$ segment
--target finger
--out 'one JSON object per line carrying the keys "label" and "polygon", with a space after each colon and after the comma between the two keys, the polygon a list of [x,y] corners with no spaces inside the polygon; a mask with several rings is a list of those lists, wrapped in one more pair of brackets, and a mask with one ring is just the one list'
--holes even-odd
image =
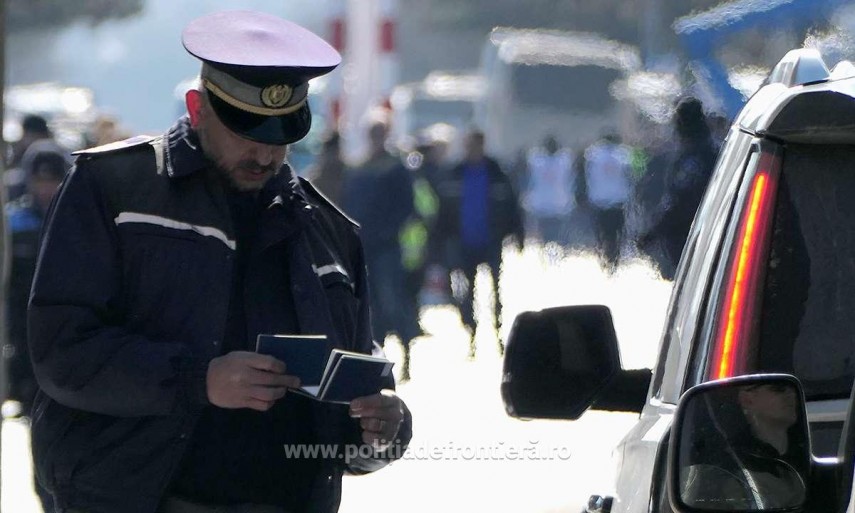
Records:
{"label": "finger", "polygon": [[247,376],[247,384],[252,385],[258,385],[276,387],[280,387],[299,388],[301,384],[299,377],[285,374],[281,374],[253,369],[249,369]]}
{"label": "finger", "polygon": [[274,402],[282,398],[287,393],[287,388],[283,387],[274,387],[254,386],[249,389],[249,397],[252,399],[268,402]]}
{"label": "finger", "polygon": [[383,433],[384,429],[388,424],[388,421],[380,418],[362,418],[360,421],[360,425],[363,430],[379,434]]}
{"label": "finger", "polygon": [[362,409],[351,411],[351,417],[356,418],[376,418],[383,419],[390,422],[400,422],[404,416],[402,403],[398,400],[387,407]]}
{"label": "finger", "polygon": [[350,411],[352,416],[371,416],[365,413],[387,408],[399,407],[400,400],[394,392],[389,390],[385,390],[380,393],[368,396],[365,396],[354,399],[350,404]]}
{"label": "finger", "polygon": [[376,448],[380,448],[387,447],[390,443],[390,437],[388,437],[371,432],[365,430],[362,434],[362,441],[366,444],[370,445]]}
{"label": "finger", "polygon": [[247,365],[255,369],[272,373],[283,374],[286,372],[286,364],[280,360],[268,355],[246,352],[245,357]]}
{"label": "finger", "polygon": [[251,398],[247,398],[245,402],[245,407],[262,412],[267,411],[274,405],[275,401],[267,401],[256,399]]}

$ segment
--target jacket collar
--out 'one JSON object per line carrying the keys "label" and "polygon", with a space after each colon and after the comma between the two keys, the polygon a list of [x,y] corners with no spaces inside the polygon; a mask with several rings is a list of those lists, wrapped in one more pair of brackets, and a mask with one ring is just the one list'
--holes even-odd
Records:
{"label": "jacket collar", "polygon": [[204,154],[199,143],[196,133],[191,129],[188,116],[182,116],[165,135],[164,148],[164,166],[166,174],[171,178],[181,178],[210,166],[210,162]]}
{"label": "jacket collar", "polygon": [[[190,125],[189,118],[185,115],[174,124],[164,136],[164,166],[166,174],[171,178],[181,178],[210,167],[212,163],[205,155],[202,149],[197,135]],[[287,164],[283,163],[278,174],[271,179],[264,187],[262,194],[270,199],[267,205],[272,206],[296,200],[301,206],[308,205],[308,197],[303,189],[297,176]]]}

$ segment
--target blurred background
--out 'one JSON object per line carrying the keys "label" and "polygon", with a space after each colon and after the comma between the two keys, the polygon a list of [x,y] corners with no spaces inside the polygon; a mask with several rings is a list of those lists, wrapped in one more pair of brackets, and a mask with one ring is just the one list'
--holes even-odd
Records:
{"label": "blurred background", "polygon": [[[396,361],[401,393],[415,414],[414,456],[372,476],[346,479],[342,511],[459,510],[578,512],[592,493],[607,494],[613,447],[636,418],[629,414],[592,412],[573,423],[511,420],[504,413],[499,394],[502,343],[517,312],[567,304],[602,303],[613,309],[626,368],[653,366],[679,250],[651,243],[652,224],[667,211],[665,174],[688,150],[680,146],[677,101],[691,96],[704,127],[702,145],[714,157],[735,115],[789,49],[818,48],[829,65],[855,57],[855,6],[842,0],[391,0],[213,0],[185,2],[162,0],[2,0],[4,181],[11,219],[21,219],[20,201],[34,195],[32,158],[24,158],[34,141],[48,139],[65,153],[138,135],[163,133],[184,111],[184,95],[198,73],[200,63],[181,48],[181,29],[193,18],[222,9],[253,9],[279,15],[316,31],[344,55],[343,65],[310,85],[313,131],[290,150],[289,163],[336,201],[343,174],[364,164],[373,151],[367,129],[381,121],[387,129],[384,149],[413,175],[415,204],[408,222],[400,227],[402,250],[412,286],[407,290],[418,310],[420,335],[408,341],[391,332],[386,352]],[[467,134],[483,132],[484,150],[499,165],[513,187],[524,233],[501,253],[501,279],[491,283],[491,266],[481,264],[475,276],[460,272],[442,256],[444,240],[425,242],[440,232],[445,174],[468,158]],[[32,484],[26,405],[6,401],[2,443],[2,508],[8,512],[41,512]],[[8,327],[3,353],[10,369],[20,364],[20,297],[25,301],[38,237],[11,241],[24,249],[18,265],[13,258]],[[619,227],[601,225],[591,177],[596,163],[625,167],[619,189]],[[538,446],[570,456],[556,459],[455,458],[449,444],[460,449]],[[461,286],[474,296],[475,316],[484,320],[495,307],[495,316],[476,330],[455,301]],[[543,172],[561,169],[561,183],[541,180]],[[612,230],[611,250],[604,250],[604,231]],[[447,449],[435,458],[427,456],[435,446]],[[713,161],[700,159],[709,175]]]}
{"label": "blurred background", "polygon": [[[10,143],[20,137],[19,117],[31,110],[45,114],[65,143],[82,145],[94,119],[111,116],[126,134],[161,133],[183,112],[182,86],[197,74],[198,62],[180,48],[180,31],[189,20],[204,13],[224,9],[259,9],[295,20],[323,36],[345,54],[344,66],[313,85],[315,114],[320,115],[316,134],[333,122],[342,127],[348,154],[358,159],[361,135],[358,129],[368,111],[375,106],[395,107],[395,134],[402,140],[439,121],[460,127],[473,122],[488,131],[487,146],[508,160],[520,149],[540,141],[556,124],[544,123],[539,130],[519,129],[518,121],[533,112],[596,114],[601,125],[604,111],[619,107],[621,117],[608,119],[633,139],[650,130],[646,122],[665,124],[674,98],[688,90],[700,96],[708,112],[732,117],[741,101],[758,87],[767,72],[789,49],[806,45],[822,48],[831,62],[846,56],[851,46],[855,8],[835,0],[751,2],[722,2],[714,0],[605,0],[598,2],[567,0],[465,0],[329,0],[168,2],[159,0],[6,0],[6,110],[3,135]],[[586,142],[584,136],[567,126],[565,144]],[[598,132],[585,120],[590,137]]]}

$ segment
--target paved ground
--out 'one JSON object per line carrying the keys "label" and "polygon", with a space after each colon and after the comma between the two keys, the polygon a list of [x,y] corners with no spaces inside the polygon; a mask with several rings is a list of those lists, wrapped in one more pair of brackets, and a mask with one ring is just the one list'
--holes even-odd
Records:
{"label": "paved ground", "polygon": [[[422,324],[429,335],[419,339],[412,351],[412,381],[399,387],[399,394],[406,400],[414,415],[414,436],[408,457],[372,475],[345,478],[342,513],[410,511],[579,512],[590,494],[607,492],[600,483],[610,483],[611,448],[633,424],[635,415],[589,412],[576,422],[544,421],[518,421],[505,416],[499,393],[501,360],[496,349],[496,331],[487,329],[477,332],[478,352],[474,360],[467,359],[468,338],[453,307],[434,307],[423,311]],[[641,263],[630,264],[611,277],[604,276],[591,258],[533,249],[521,253],[508,252],[502,280],[506,327],[518,312],[559,305],[601,303],[612,307],[626,369],[652,365],[670,288]],[[32,513],[41,511],[31,490],[28,429],[21,421],[5,421],[2,431],[2,509],[7,512]],[[391,359],[400,361],[400,347],[390,339],[387,351]]]}

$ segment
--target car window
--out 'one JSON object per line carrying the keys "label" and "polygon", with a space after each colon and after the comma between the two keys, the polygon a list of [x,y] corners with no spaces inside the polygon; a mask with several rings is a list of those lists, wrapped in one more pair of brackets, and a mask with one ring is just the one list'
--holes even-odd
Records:
{"label": "car window", "polygon": [[808,400],[848,398],[855,372],[855,237],[855,146],[788,145],[785,149],[764,288],[757,349],[756,364],[759,371],[792,373],[801,380]]}
{"label": "car window", "polygon": [[653,396],[669,403],[676,403],[682,391],[690,345],[696,340],[697,323],[707,294],[710,275],[718,258],[719,248],[742,172],[747,162],[753,137],[734,128],[730,134],[720,154],[712,180],[701,204],[690,234],[675,280],[656,371],[653,382]]}
{"label": "car window", "polygon": [[[535,65],[519,64],[512,67],[512,88],[514,97],[521,105],[589,112],[595,112],[611,108],[616,103],[610,92],[610,85],[621,76],[618,70],[592,65],[564,66],[541,64]],[[577,91],[584,91],[584,94],[567,94],[567,84],[573,84]]]}

